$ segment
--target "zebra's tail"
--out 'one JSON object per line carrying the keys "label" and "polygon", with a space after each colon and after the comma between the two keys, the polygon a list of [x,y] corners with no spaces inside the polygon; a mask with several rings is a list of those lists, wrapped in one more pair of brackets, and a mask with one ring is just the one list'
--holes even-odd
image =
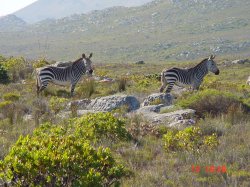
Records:
{"label": "zebra's tail", "polygon": [[37,92],[37,96],[39,96],[40,89],[41,83],[41,82],[39,74],[40,71],[37,69],[36,72],[36,82]]}
{"label": "zebra's tail", "polygon": [[162,83],[160,90],[161,94],[163,92],[167,84],[167,81],[165,75],[165,71],[162,71],[161,76],[161,85]]}

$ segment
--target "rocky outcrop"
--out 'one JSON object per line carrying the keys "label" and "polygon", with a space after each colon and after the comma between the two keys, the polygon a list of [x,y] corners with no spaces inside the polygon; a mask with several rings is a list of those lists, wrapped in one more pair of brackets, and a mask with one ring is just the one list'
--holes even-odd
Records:
{"label": "rocky outcrop", "polygon": [[231,62],[233,64],[242,64],[249,63],[250,62],[249,59],[238,59]]}
{"label": "rocky outcrop", "polygon": [[169,94],[161,93],[155,93],[148,96],[148,97],[144,99],[143,103],[141,104],[142,108],[143,106],[147,106],[157,104],[162,104],[166,106],[167,106],[171,105],[173,100],[173,96]]}
{"label": "rocky outcrop", "polygon": [[[73,101],[68,104],[66,111],[65,111],[59,115],[63,118],[67,118],[71,116],[73,112],[78,116],[80,116],[88,113],[103,112],[109,112],[118,108],[123,107],[128,111],[127,116],[133,115],[135,114],[140,115],[152,124],[158,125],[159,124],[166,125],[166,126],[180,129],[184,128],[195,123],[195,111],[191,109],[178,110],[173,112],[161,113],[161,111],[165,111],[174,107],[171,103],[172,103],[172,96],[160,93],[156,93],[147,97],[143,102],[141,108],[139,102],[134,96],[122,95],[114,95],[92,99],[94,100],[86,99]],[[161,102],[160,104],[154,105],[149,105],[153,102]]]}
{"label": "rocky outcrop", "polygon": [[120,95],[113,95],[111,96],[103,97],[92,100],[89,106],[92,110],[97,111],[111,111],[115,109],[119,108],[123,106],[127,107],[128,111],[132,111],[137,109],[140,107],[140,103],[139,102],[134,96]]}
{"label": "rocky outcrop", "polygon": [[142,107],[135,112],[140,115],[141,115],[147,120],[151,123],[156,124],[160,124],[175,128],[182,129],[190,125],[191,125],[195,124],[195,110],[189,109],[178,110],[173,112],[165,113],[159,113],[161,109],[164,105],[162,104],[160,105],[154,105]]}
{"label": "rocky outcrop", "polygon": [[140,103],[139,102],[134,96],[120,95],[112,95],[110,96],[102,97],[91,100],[87,99],[73,101],[69,103],[66,110],[70,110],[73,106],[74,107],[78,110],[87,110],[108,112],[118,108],[123,107],[121,106],[127,107],[128,111],[132,111],[137,109],[140,107]]}

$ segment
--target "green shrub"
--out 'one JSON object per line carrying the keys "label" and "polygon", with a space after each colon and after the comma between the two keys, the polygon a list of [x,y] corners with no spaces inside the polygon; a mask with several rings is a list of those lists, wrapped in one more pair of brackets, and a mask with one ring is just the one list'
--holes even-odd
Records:
{"label": "green shrub", "polygon": [[88,79],[84,80],[84,82],[79,84],[80,85],[76,90],[79,94],[82,97],[86,98],[90,98],[92,96],[96,89],[95,81],[92,79]]}
{"label": "green shrub", "polygon": [[12,58],[14,57],[7,59],[3,65],[7,71],[8,71],[11,76],[12,80],[15,81],[19,80],[20,78],[24,78],[23,75],[23,71],[26,67],[27,65],[25,59],[23,57],[17,58]]}
{"label": "green shrub", "polygon": [[131,137],[125,127],[125,121],[116,118],[110,113],[94,113],[96,114],[91,114],[87,115],[75,120],[74,123],[74,127],[75,125],[78,130],[77,131],[77,135],[80,137],[85,137],[88,139],[95,141],[95,142],[100,141],[104,138],[104,139],[112,141],[125,140],[129,140]]}
{"label": "green shrub", "polygon": [[120,92],[122,92],[126,90],[127,82],[127,78],[125,77],[121,77],[121,78],[117,80],[118,90]]}
{"label": "green shrub", "polygon": [[49,101],[49,106],[54,113],[57,114],[66,107],[67,102],[68,100],[64,98],[60,98],[52,96]]}
{"label": "green shrub", "polygon": [[218,140],[216,134],[209,135],[207,136],[202,134],[202,130],[198,127],[189,127],[185,129],[177,132],[173,131],[168,131],[163,137],[164,144],[167,151],[187,151],[198,152],[202,148],[208,149],[215,148],[218,144]]}
{"label": "green shrub", "polygon": [[44,124],[35,131],[33,135],[24,137],[21,136],[12,148],[9,154],[0,163],[0,179],[7,182],[11,182],[16,186],[107,186],[113,183],[118,184],[120,179],[128,174],[128,170],[122,165],[117,163],[112,155],[110,149],[101,147],[94,148],[87,139],[77,136],[77,130],[69,132],[65,128],[58,126],[54,126],[50,124]]}
{"label": "green shrub", "polygon": [[6,101],[13,101],[14,102],[19,100],[20,98],[20,94],[18,93],[7,93],[3,95],[3,99]]}
{"label": "green shrub", "polygon": [[4,65],[0,64],[0,84],[6,84],[10,81],[7,71],[3,66]]}
{"label": "green shrub", "polygon": [[0,111],[3,115],[4,117],[9,119],[10,124],[12,125],[14,124],[15,112],[16,114],[15,107],[15,103],[14,103],[11,101],[3,101],[1,102],[0,103]]}
{"label": "green shrub", "polygon": [[46,66],[50,64],[45,58],[41,59],[40,59],[34,62],[33,64],[33,68],[40,68]]}
{"label": "green shrub", "polygon": [[227,113],[229,108],[231,107],[236,108],[241,108],[245,111],[249,110],[249,106],[245,105],[241,100],[232,94],[228,92],[218,91],[219,90],[207,89],[209,90],[205,90],[197,92],[191,95],[185,96],[177,101],[177,105],[178,105],[185,108],[191,108],[195,110],[196,110],[197,115],[203,118],[205,114],[210,114],[213,116],[219,115],[225,113]]}

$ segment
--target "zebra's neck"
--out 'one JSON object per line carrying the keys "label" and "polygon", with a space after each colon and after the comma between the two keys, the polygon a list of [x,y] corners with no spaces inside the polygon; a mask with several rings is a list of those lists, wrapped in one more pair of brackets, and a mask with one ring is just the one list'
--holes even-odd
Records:
{"label": "zebra's neck", "polygon": [[80,74],[84,74],[86,70],[85,71],[85,66],[83,60],[82,60],[78,62],[73,64],[72,67],[72,69],[75,73],[76,71],[82,73]]}
{"label": "zebra's neck", "polygon": [[207,64],[207,60],[203,60],[203,61],[195,66],[196,67],[191,68],[195,75],[198,79],[203,79],[203,78],[207,73],[208,75],[208,70],[207,66],[206,62]]}

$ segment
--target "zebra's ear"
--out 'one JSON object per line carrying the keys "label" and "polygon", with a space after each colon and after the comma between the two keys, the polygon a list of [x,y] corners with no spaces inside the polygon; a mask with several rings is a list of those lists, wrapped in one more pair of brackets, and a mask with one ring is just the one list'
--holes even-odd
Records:
{"label": "zebra's ear", "polygon": [[93,55],[94,54],[90,53],[89,58],[90,59]]}
{"label": "zebra's ear", "polygon": [[82,58],[86,58],[85,54],[83,52],[82,57]]}
{"label": "zebra's ear", "polygon": [[209,57],[209,60],[213,60],[215,57],[216,56],[212,55]]}

